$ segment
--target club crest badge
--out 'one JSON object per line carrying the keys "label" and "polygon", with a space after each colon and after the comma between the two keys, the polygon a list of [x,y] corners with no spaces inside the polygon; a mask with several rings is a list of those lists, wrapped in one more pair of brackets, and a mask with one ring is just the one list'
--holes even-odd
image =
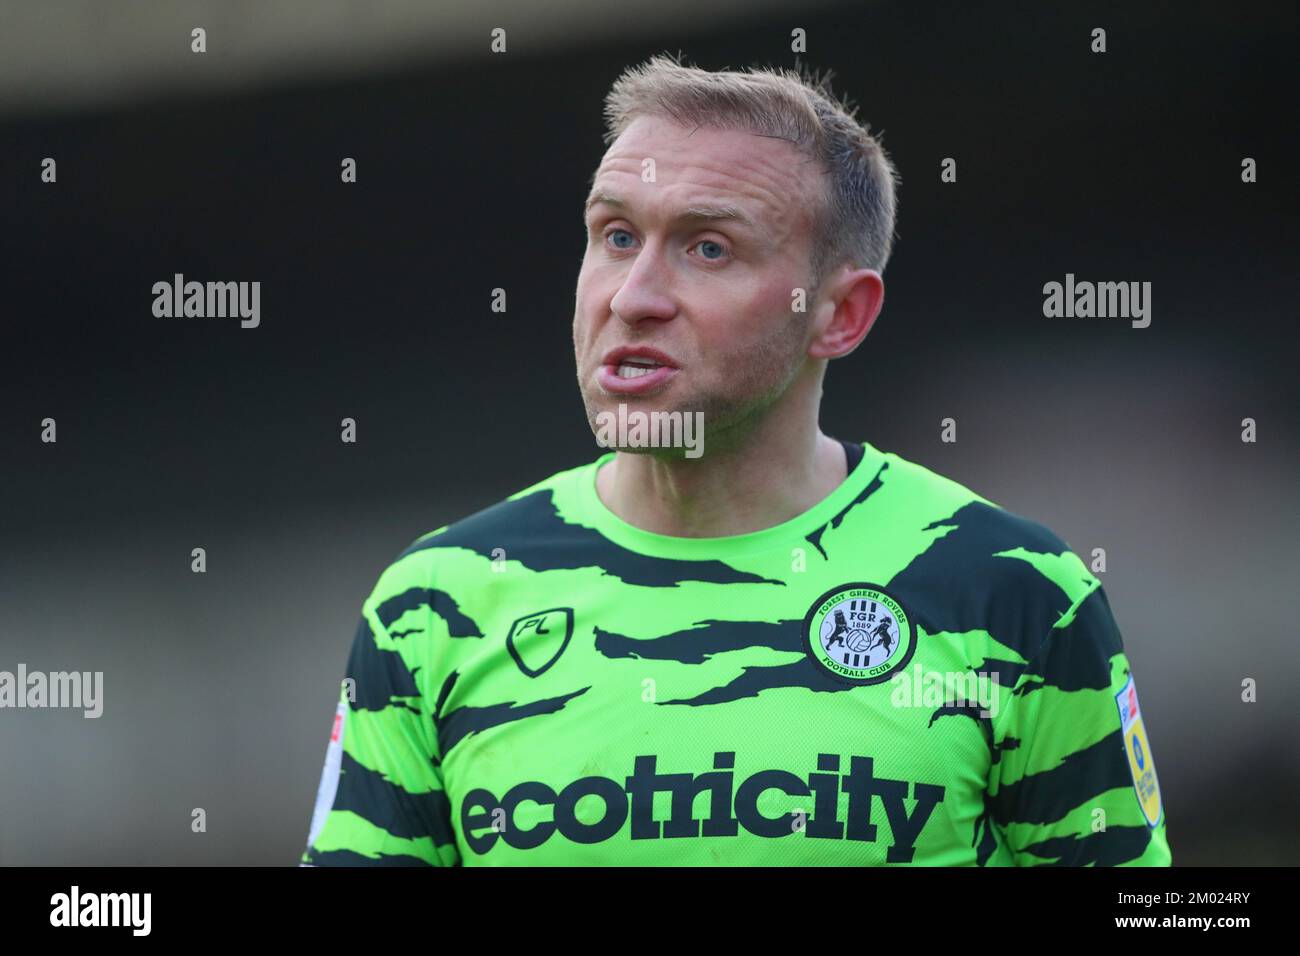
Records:
{"label": "club crest badge", "polygon": [[1123,688],[1114,696],[1119,713],[1124,745],[1139,805],[1149,828],[1155,828],[1160,821],[1162,810],[1161,796],[1151,751],[1140,709],[1133,677],[1131,673]]}
{"label": "club crest badge", "polygon": [[910,661],[916,645],[914,624],[900,603],[878,586],[867,583],[843,584],[827,592],[813,604],[804,622],[804,639],[807,652],[816,665],[838,680],[857,685],[881,684]]}

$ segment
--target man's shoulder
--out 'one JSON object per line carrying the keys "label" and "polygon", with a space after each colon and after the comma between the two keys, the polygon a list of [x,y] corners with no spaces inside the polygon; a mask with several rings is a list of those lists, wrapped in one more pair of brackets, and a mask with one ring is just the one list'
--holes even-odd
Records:
{"label": "man's shoulder", "polygon": [[508,557],[511,551],[526,542],[543,541],[564,523],[560,510],[559,497],[571,498],[577,482],[590,473],[596,462],[587,462],[552,474],[462,518],[420,535],[409,543],[391,562],[385,574],[407,577],[431,566],[444,552],[470,552],[491,560]]}
{"label": "man's shoulder", "polygon": [[998,548],[1019,547],[1031,552],[1059,554],[1070,549],[1065,540],[1047,525],[985,497],[961,482],[922,464],[890,452],[881,452],[881,468],[876,479],[889,489],[891,507],[913,511],[919,515],[931,515],[933,528],[949,526],[962,529],[969,537]]}
{"label": "man's shoulder", "polygon": [[886,490],[893,484],[893,492],[881,500],[881,508],[899,508],[913,515],[910,533],[921,535],[918,554],[901,577],[913,576],[918,586],[928,589],[938,581],[947,581],[961,604],[978,609],[1000,630],[1021,632],[1021,652],[1033,654],[1054,628],[1072,617],[1073,610],[1101,587],[1101,583],[1064,538],[1045,523],[998,504],[962,484],[923,465],[891,453],[883,456],[881,479]]}

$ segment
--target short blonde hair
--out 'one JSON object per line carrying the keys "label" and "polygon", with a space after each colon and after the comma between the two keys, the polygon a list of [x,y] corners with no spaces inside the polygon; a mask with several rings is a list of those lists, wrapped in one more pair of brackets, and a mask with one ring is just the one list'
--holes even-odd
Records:
{"label": "short blonde hair", "polygon": [[665,116],[680,125],[736,129],[784,139],[818,163],[823,173],[821,207],[814,212],[810,259],[813,289],[817,288],[830,270],[846,262],[883,273],[894,242],[897,174],[879,140],[854,118],[857,109],[833,96],[829,87],[830,72],[820,79],[792,70],[750,67],[744,72],[726,70],[715,72],[681,64],[680,59],[661,54],[638,66],[630,67],[614,82],[604,101],[605,143],[612,143],[638,115]]}

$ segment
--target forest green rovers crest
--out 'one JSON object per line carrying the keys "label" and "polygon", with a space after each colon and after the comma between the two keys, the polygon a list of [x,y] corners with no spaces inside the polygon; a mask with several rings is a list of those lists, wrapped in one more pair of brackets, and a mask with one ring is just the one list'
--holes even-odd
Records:
{"label": "forest green rovers crest", "polygon": [[908,663],[915,649],[916,641],[914,624],[898,600],[876,585],[860,582],[841,585],[825,593],[813,604],[804,622],[804,639],[808,654],[819,667],[836,679],[856,685],[870,685],[883,682]]}

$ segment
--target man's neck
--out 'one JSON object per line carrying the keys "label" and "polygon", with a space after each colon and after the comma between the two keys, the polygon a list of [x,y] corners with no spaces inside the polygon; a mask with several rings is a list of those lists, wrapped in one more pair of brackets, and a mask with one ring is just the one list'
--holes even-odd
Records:
{"label": "man's neck", "polygon": [[843,444],[811,428],[797,441],[750,443],[735,448],[717,449],[699,458],[664,458],[621,451],[596,474],[596,490],[606,507],[625,522],[644,530],[675,537],[722,537],[756,532],[783,523],[812,508],[835,490],[848,476]]}

